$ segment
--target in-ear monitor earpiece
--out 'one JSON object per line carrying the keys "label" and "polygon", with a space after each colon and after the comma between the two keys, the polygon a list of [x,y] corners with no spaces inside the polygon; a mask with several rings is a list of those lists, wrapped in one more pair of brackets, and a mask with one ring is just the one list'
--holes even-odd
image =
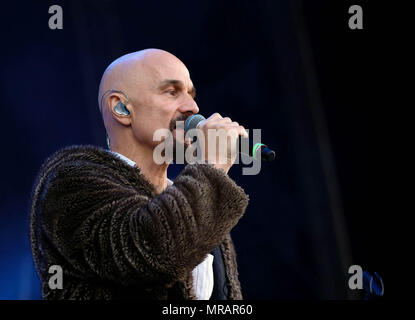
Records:
{"label": "in-ear monitor earpiece", "polygon": [[130,113],[129,111],[124,104],[123,104],[120,100],[114,108],[114,110],[117,114],[122,115],[123,115],[127,116],[131,114]]}

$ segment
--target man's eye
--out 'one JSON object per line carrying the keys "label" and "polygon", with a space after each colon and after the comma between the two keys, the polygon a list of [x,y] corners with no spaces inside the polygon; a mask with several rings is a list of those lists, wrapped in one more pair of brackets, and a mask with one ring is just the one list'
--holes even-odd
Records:
{"label": "man's eye", "polygon": [[175,91],[177,90],[172,90],[174,89],[170,90],[167,91],[169,95],[174,96],[175,96],[177,92]]}

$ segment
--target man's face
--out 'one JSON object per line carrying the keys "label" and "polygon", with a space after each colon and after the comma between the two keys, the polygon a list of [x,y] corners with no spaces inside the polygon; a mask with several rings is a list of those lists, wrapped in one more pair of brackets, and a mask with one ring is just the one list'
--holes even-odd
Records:
{"label": "man's face", "polygon": [[157,55],[140,62],[140,72],[131,91],[130,98],[133,106],[132,119],[132,129],[137,140],[153,149],[160,141],[153,141],[153,135],[156,130],[163,128],[172,130],[174,138],[180,143],[184,143],[184,130],[175,126],[177,120],[185,121],[191,115],[200,112],[194,98],[196,93],[188,71],[182,62],[173,56],[165,55]]}

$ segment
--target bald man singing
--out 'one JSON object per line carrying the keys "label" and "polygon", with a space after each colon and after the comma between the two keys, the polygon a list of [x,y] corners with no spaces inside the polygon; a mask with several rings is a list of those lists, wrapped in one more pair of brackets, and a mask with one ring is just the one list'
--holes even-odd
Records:
{"label": "bald man singing", "polygon": [[[186,148],[189,144],[184,131],[175,124],[199,112],[195,99],[195,90],[188,70],[178,58],[163,50],[147,49],[120,57],[106,69],[100,83],[98,101],[109,143],[109,149],[92,146],[72,146],[61,149],[47,159],[41,167],[32,191],[31,214],[31,242],[35,265],[42,282],[43,299],[134,299],[179,300],[233,300],[242,299],[235,252],[230,232],[244,214],[249,200],[247,194],[227,174],[235,159],[231,157],[224,161],[201,161],[187,164],[173,182],[167,178],[168,162],[160,164],[154,161],[154,150],[162,142],[153,140],[154,132],[159,129],[170,129],[176,143],[180,143]],[[208,145],[208,130],[223,130],[232,138],[247,135],[245,129],[237,123],[217,113],[200,123],[198,127]],[[228,139],[227,151],[232,150],[232,139]],[[208,150],[204,150],[204,159],[208,159]],[[61,282],[56,285],[59,273]]]}

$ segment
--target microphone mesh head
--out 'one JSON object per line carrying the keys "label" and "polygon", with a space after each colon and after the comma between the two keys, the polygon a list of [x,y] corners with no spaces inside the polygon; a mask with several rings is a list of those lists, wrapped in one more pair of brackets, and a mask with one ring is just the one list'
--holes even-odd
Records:
{"label": "microphone mesh head", "polygon": [[185,122],[185,131],[187,132],[188,130],[195,129],[200,122],[206,119],[205,118],[205,117],[199,114],[197,114],[189,117]]}

